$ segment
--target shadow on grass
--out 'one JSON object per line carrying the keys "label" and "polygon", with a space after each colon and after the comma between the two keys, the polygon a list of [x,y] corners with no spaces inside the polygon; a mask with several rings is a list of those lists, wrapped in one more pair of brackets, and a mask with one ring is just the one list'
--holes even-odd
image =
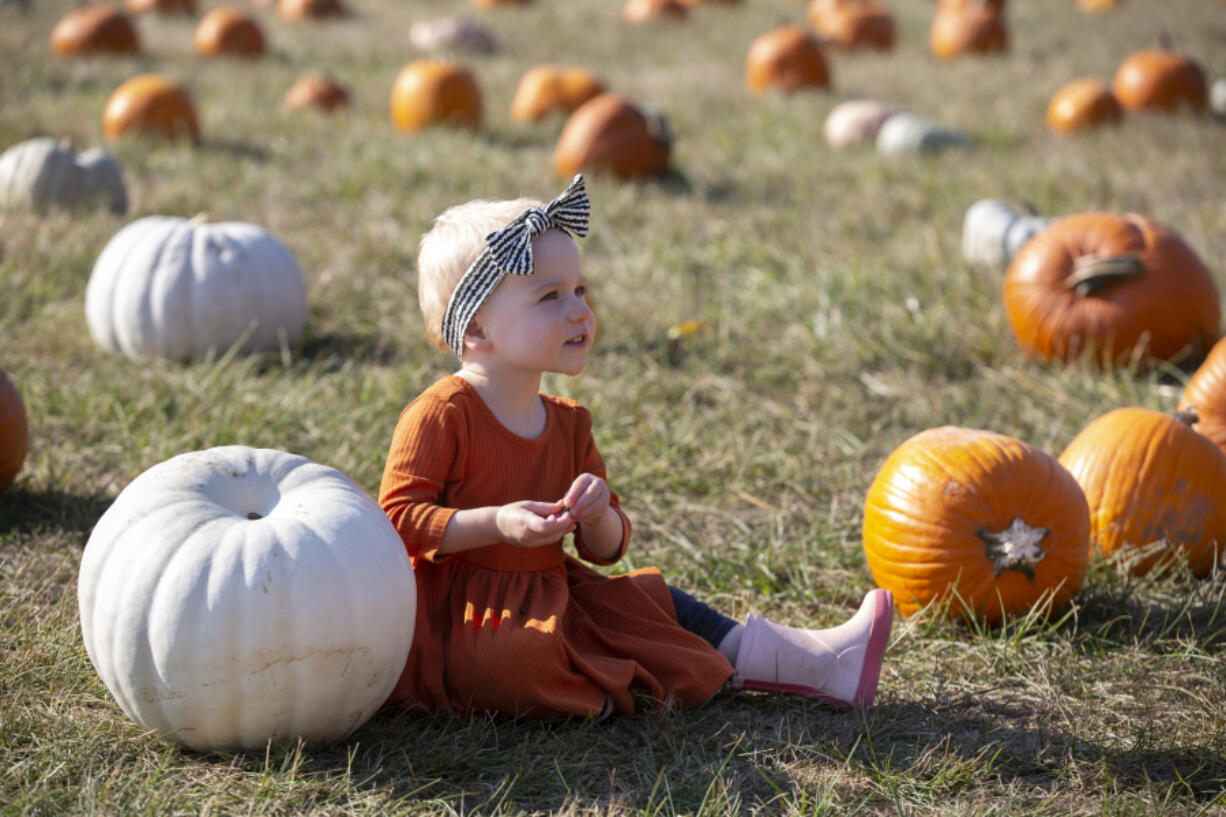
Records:
{"label": "shadow on grass", "polygon": [[92,529],[97,520],[111,503],[111,499],[104,496],[84,496],[55,490],[33,491],[17,486],[11,486],[0,494],[0,534],[20,532],[27,533],[52,528],[69,532],[87,533]]}
{"label": "shadow on grass", "polygon": [[393,365],[401,359],[401,351],[396,344],[376,335],[338,332],[306,337],[297,356],[305,360],[329,370],[341,367],[347,361],[357,361],[378,365]]}
{"label": "shadow on grass", "polygon": [[1205,652],[1214,652],[1226,645],[1226,581],[1186,579],[1167,586],[1163,597],[1155,598],[1149,593],[1140,593],[1128,582],[1113,584],[1098,583],[1085,587],[1079,597],[1076,630],[1071,642],[1082,652],[1093,654],[1116,648],[1130,648],[1137,644],[1155,653],[1185,652],[1190,644]]}
{"label": "shadow on grass", "polygon": [[[965,792],[971,798],[995,796],[1004,786],[1036,801],[1061,795],[1092,809],[1101,797],[1127,792],[1146,795],[1159,789],[1168,798],[1205,803],[1221,796],[1226,786],[1226,756],[1213,746],[1113,748],[1053,731],[1030,703],[998,698],[988,702],[970,695],[940,700],[883,704],[868,714],[842,713],[793,697],[725,692],[704,707],[686,712],[645,712],[605,722],[518,722],[386,712],[369,721],[345,746],[314,750],[284,750],[280,756],[251,755],[237,761],[251,771],[291,766],[316,778],[348,777],[348,785],[415,805],[434,804],[461,813],[627,809],[647,813],[693,813],[826,812],[815,807],[823,803],[839,814],[916,799],[931,801]],[[1076,781],[1089,779],[1090,790],[1075,793]]]}

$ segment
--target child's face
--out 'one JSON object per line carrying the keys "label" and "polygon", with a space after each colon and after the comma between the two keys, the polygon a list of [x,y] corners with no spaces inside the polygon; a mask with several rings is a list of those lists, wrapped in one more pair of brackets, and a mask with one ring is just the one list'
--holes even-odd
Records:
{"label": "child's face", "polygon": [[490,346],[486,356],[499,364],[537,372],[549,371],[575,375],[583,370],[595,336],[595,316],[586,303],[585,283],[577,247],[563,231],[550,229],[533,241],[534,273],[530,275],[506,275],[476,316]]}

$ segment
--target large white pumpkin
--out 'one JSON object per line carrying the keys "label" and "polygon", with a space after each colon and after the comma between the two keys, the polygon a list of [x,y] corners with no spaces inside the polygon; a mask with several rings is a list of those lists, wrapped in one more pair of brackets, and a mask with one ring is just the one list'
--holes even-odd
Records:
{"label": "large white pumpkin", "polygon": [[44,212],[54,207],[67,209],[92,206],[101,200],[113,212],[122,214],[128,210],[128,199],[121,168],[117,161],[101,148],[94,148],[77,155],[67,141],[61,142],[49,137],[41,137],[18,143],[0,154],[0,207],[10,209],[18,208]]}
{"label": "large white pumpkin", "polygon": [[138,360],[157,356],[183,360],[201,357],[211,350],[222,354],[241,340],[241,351],[277,350],[283,337],[290,346],[299,342],[307,316],[306,279],[290,251],[270,233],[254,225],[238,222],[213,223],[166,216],[147,216],[124,227],[108,243],[96,261],[86,289],[85,311],[90,334],[101,348]]}
{"label": "large white pumpkin", "polygon": [[964,216],[962,239],[962,251],[964,259],[971,263],[989,266],[1007,266],[1023,244],[1050,224],[1051,219],[1019,213],[1006,203],[995,199],[983,199],[973,204]]}
{"label": "large white pumpkin", "polygon": [[339,471],[281,451],[231,446],[178,455],[149,469],[127,486],[96,524],[83,553],[78,591],[82,633],[91,662],[124,711],[141,726],[196,750],[261,749],[270,741],[323,743],[343,739],[365,722],[388,697],[404,667],[412,638],[416,606],[414,576],[401,539],[376,502]]}

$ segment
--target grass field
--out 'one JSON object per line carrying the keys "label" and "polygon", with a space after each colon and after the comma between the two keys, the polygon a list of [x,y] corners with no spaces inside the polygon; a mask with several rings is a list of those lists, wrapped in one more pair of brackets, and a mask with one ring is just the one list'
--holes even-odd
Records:
{"label": "grass field", "polygon": [[[947,424],[997,430],[1056,454],[1095,416],[1124,405],[1173,410],[1187,371],[1115,372],[1034,364],[1014,344],[1000,300],[1003,271],[973,268],[960,259],[960,219],[973,200],[998,196],[1055,215],[1095,209],[1142,212],[1175,228],[1226,286],[1226,128],[1208,118],[1131,116],[1118,128],[1065,140],[1047,132],[1042,116],[1054,90],[1079,75],[1109,79],[1127,53],[1155,44],[1160,29],[1215,77],[1226,75],[1226,6],[1212,0],[1124,0],[1116,12],[1082,15],[1071,0],[1014,0],[1009,55],[939,64],[926,52],[930,1],[893,0],[900,40],[893,53],[832,54],[833,91],[755,98],[743,88],[743,57],[753,37],[784,21],[803,21],[802,2],[771,0],[699,9],[685,25],[624,26],[617,0],[540,0],[525,8],[478,13],[464,0],[349,0],[355,14],[336,24],[287,23],[258,8],[273,53],[252,64],[194,57],[191,20],[141,18],[142,57],[56,60],[46,42],[69,0],[34,0],[29,14],[0,5],[0,148],[37,135],[72,136],[80,147],[99,143],[104,101],[125,78],[149,70],[178,76],[196,96],[205,137],[201,146],[117,143],[134,206],[129,215],[0,213],[0,364],[20,390],[30,415],[31,449],[20,477],[0,498],[0,814],[955,814],[1226,814],[1226,579],[1134,578],[1098,559],[1076,604],[1057,621],[1015,621],[996,631],[924,615],[896,624],[875,709],[843,715],[798,699],[726,692],[695,712],[644,712],[601,725],[517,723],[380,713],[342,746],[230,756],[190,754],[143,733],[114,703],[83,652],[76,605],[76,572],[90,529],[119,491],[143,470],[180,452],[233,443],[288,450],[340,469],[375,494],[398,410],[453,364],[426,346],[415,303],[415,243],[441,209],[474,197],[552,196],[565,185],[550,170],[560,120],[517,126],[506,113],[520,73],[541,61],[586,64],[617,90],[665,110],[676,138],[673,176],[639,186],[592,178],[593,232],[580,243],[602,330],[587,372],[577,379],[547,378],[546,387],[590,405],[600,446],[637,534],[623,568],[658,565],[670,580],[739,617],[751,611],[818,627],[843,621],[871,585],[859,538],[863,495],[888,452],[921,429]],[[304,346],[285,355],[135,364],[95,348],[84,326],[83,295],[93,262],[109,238],[133,217],[201,213],[265,226],[292,249],[309,279],[311,310]],[[504,48],[494,56],[466,58],[485,94],[483,131],[397,134],[388,121],[388,95],[397,71],[417,55],[407,41],[411,21],[456,9],[491,26]],[[970,133],[972,149],[928,158],[881,158],[869,148],[834,153],[821,138],[823,118],[840,99],[878,96]],[[355,108],[340,118],[282,112],[279,99],[298,75],[328,69],[354,92]],[[666,328],[688,318],[711,324],[670,358]]]}

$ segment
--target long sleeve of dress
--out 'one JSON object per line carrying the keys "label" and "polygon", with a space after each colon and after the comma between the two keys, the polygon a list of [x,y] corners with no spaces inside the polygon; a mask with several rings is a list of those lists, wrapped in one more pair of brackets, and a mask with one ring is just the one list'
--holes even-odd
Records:
{"label": "long sleeve of dress", "polygon": [[379,502],[403,540],[411,557],[440,561],[450,557],[438,553],[447,526],[457,509],[442,505],[446,482],[456,479],[455,471],[461,458],[461,421],[454,406],[425,396],[410,403],[402,413],[393,436],[380,490]]}
{"label": "long sleeve of dress", "polygon": [[[576,530],[574,537],[574,544],[579,557],[593,564],[605,566],[617,563],[626,554],[631,536],[631,526],[628,516],[620,509],[620,497],[610,489],[610,505],[620,517],[622,522],[622,535],[620,544],[615,554],[607,559],[597,556],[588,548],[580,530]],[[579,473],[590,473],[607,481],[606,466],[595,444],[591,431],[590,415],[584,409],[581,414],[584,420],[577,429],[577,449],[583,454]]]}

